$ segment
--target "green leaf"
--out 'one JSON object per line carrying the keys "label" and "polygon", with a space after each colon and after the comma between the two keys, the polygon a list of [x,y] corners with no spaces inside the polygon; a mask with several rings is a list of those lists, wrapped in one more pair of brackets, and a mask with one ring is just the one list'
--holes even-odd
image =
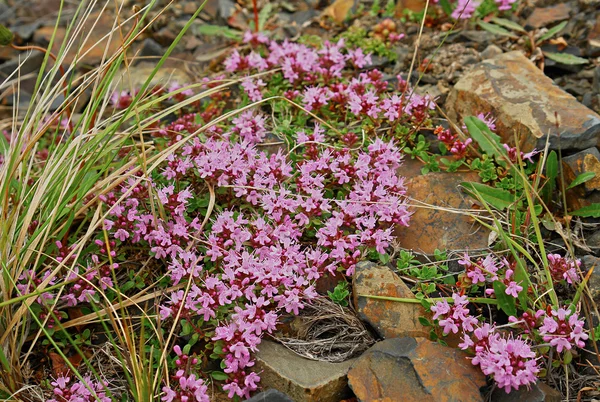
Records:
{"label": "green leaf", "polygon": [[483,29],[493,34],[510,37],[517,40],[518,36],[505,29],[500,26],[492,24],[482,21],[478,21],[478,25]]}
{"label": "green leaf", "polygon": [[544,186],[541,191],[543,198],[546,203],[550,203],[556,186],[556,181],[558,174],[558,160],[557,155],[555,151],[551,151],[548,155],[546,159],[545,166],[545,173],[547,178],[547,182]]}
{"label": "green leaf", "polygon": [[588,206],[579,209],[570,213],[570,215],[574,216],[591,217],[600,217],[600,203],[595,203]]}
{"label": "green leaf", "polygon": [[452,14],[453,10],[453,8],[448,0],[440,0],[439,3],[441,7],[445,14],[449,16]]}
{"label": "green leaf", "polygon": [[265,25],[274,7],[272,3],[269,2],[264,5],[259,14],[259,31],[264,31]]}
{"label": "green leaf", "polygon": [[567,25],[568,21],[564,21],[550,29],[543,35],[537,40],[536,44],[539,44],[550,38],[556,34],[563,29]]}
{"label": "green leaf", "polygon": [[512,205],[514,201],[514,196],[506,190],[491,187],[480,183],[472,182],[462,182],[461,184],[475,199],[479,195],[483,201],[489,204],[499,210],[505,209]]}
{"label": "green leaf", "polygon": [[570,184],[566,189],[570,189],[586,182],[590,180],[596,176],[595,172],[586,172],[577,176]]}
{"label": "green leaf", "polygon": [[550,59],[559,63],[567,65],[577,65],[590,63],[587,59],[583,58],[573,55],[565,53],[544,52],[544,55]]}
{"label": "green leaf", "polygon": [[498,305],[501,310],[505,312],[509,316],[516,316],[517,312],[515,304],[515,298],[505,293],[506,288],[507,288],[505,284],[499,281],[494,281],[493,284],[494,292],[495,296],[498,301]]}
{"label": "green leaf", "polygon": [[563,363],[566,365],[570,364],[573,358],[573,355],[571,351],[569,350],[567,350],[564,354],[564,355]]}
{"label": "green leaf", "polygon": [[212,371],[211,373],[211,377],[216,380],[219,381],[224,381],[228,379],[229,377],[226,373],[218,371]]}
{"label": "green leaf", "polygon": [[197,35],[218,36],[234,40],[240,40],[242,37],[242,32],[229,28],[221,26],[207,24],[197,25],[196,32]]}
{"label": "green leaf", "polygon": [[548,156],[546,162],[546,175],[549,181],[553,181],[557,178],[558,174],[558,160],[557,155],[555,151],[551,151]]}
{"label": "green leaf", "polygon": [[419,322],[424,326],[430,326],[432,325],[430,321],[425,317],[420,317],[422,316],[418,317]]}
{"label": "green leaf", "polygon": [[[501,145],[499,136],[491,131],[485,123],[476,117],[471,116],[464,118],[464,122],[468,130],[469,134],[479,145],[484,152],[492,156],[502,157],[506,152]],[[500,166],[504,166],[505,164],[499,162]]]}
{"label": "green leaf", "polygon": [[503,18],[495,17],[491,20],[496,24],[512,30],[524,33],[528,33],[527,32],[522,26],[517,23],[510,20]]}

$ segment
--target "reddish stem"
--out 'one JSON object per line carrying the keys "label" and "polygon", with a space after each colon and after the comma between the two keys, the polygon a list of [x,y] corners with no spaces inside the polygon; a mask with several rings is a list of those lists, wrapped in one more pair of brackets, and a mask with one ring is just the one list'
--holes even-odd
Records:
{"label": "reddish stem", "polygon": [[257,0],[253,0],[254,21],[255,23],[255,33],[258,33],[259,31],[259,18],[258,13]]}

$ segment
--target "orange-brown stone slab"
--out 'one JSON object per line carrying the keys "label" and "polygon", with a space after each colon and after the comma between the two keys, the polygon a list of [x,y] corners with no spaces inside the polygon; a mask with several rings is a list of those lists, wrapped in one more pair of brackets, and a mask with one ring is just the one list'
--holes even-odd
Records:
{"label": "orange-brown stone slab", "polygon": [[378,300],[359,295],[369,295],[416,299],[410,288],[388,267],[377,265],[371,262],[364,261],[357,264],[353,280],[353,301],[360,318],[370,324],[381,337],[388,338],[408,336],[419,337],[429,337],[429,329],[419,323],[419,317],[429,315],[419,303],[407,303],[392,301]]}
{"label": "orange-brown stone slab", "polygon": [[378,343],[362,355],[351,368],[348,374],[349,385],[359,400],[365,402],[399,401],[408,402],[469,402],[484,401],[479,389],[486,385],[485,375],[476,367],[472,365],[466,354],[462,351],[423,339],[405,338],[393,338]]}
{"label": "orange-brown stone slab", "polygon": [[534,148],[543,149],[548,135],[550,140],[550,149],[566,149],[582,150],[598,144],[600,132],[600,116],[580,103],[571,95],[559,88],[519,51],[513,51],[485,60],[477,65],[460,79],[450,93],[446,102],[447,113],[452,120],[461,121],[464,117],[491,112],[496,119],[497,134],[506,142],[514,144],[514,137],[518,136],[521,150],[527,152]]}

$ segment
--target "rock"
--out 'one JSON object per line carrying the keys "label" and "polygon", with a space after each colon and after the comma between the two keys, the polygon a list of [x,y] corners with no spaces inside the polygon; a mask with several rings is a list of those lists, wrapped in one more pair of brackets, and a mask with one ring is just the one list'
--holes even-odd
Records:
{"label": "rock", "polygon": [[595,25],[590,31],[587,38],[587,55],[591,57],[595,57],[600,56],[600,14],[598,14],[596,18]]}
{"label": "rock", "polygon": [[[104,37],[113,30],[113,17],[108,13],[102,13],[96,12],[88,17],[82,30],[86,34],[82,36],[81,40],[77,39],[74,44],[65,55],[64,59],[64,63],[71,64],[75,59],[78,52],[77,61],[89,64],[98,64],[105,56],[107,60],[121,50],[121,37],[118,31],[113,32],[112,36]],[[33,36],[34,42],[44,45],[48,45],[55,28],[52,24],[51,26],[43,26],[36,31]],[[52,50],[57,55],[66,36],[66,29],[62,27],[57,27]],[[130,24],[126,24],[122,29],[124,33],[129,32]],[[89,34],[91,36],[81,45],[80,43]]]}
{"label": "rock", "polygon": [[559,3],[558,5],[544,8],[536,8],[526,21],[526,27],[533,28],[539,28],[544,27],[553,23],[560,22],[569,19],[571,11],[571,7],[565,3]]}
{"label": "rock", "polygon": [[[130,72],[124,69],[119,73],[117,73],[113,82],[113,86],[116,82],[116,90],[128,90],[132,88],[140,88],[149,76],[155,67],[155,64],[151,62],[141,62]],[[151,85],[167,86],[172,82],[177,82],[182,85],[187,85],[193,82],[192,76],[182,68],[173,67],[168,64],[174,60],[168,59],[164,66],[156,74],[151,81]]]}
{"label": "rock", "polygon": [[183,6],[182,12],[187,15],[192,15],[196,12],[200,5],[194,4],[194,2],[190,1],[191,2],[186,2]]}
{"label": "rock", "polygon": [[360,295],[384,296],[415,299],[414,295],[407,285],[389,268],[385,266],[378,266],[371,262],[364,261],[357,264],[353,280],[353,302],[360,318],[371,325],[382,338],[391,338],[407,336],[418,337],[429,337],[429,330],[419,322],[419,317],[428,315],[419,303],[407,303],[372,299]]}
{"label": "rock", "polygon": [[139,58],[143,60],[145,58],[151,58],[162,57],[164,51],[163,47],[151,38],[146,38],[142,43],[140,52],[139,53]]}
{"label": "rock", "polygon": [[319,14],[318,10],[312,9],[306,9],[308,10],[297,11],[290,15],[290,22],[298,27],[302,27],[306,24],[310,22],[314,18],[316,18]]}
{"label": "rock", "polygon": [[8,6],[4,3],[0,3],[0,23],[4,24],[8,22],[13,21],[15,17],[15,12],[13,8]]}
{"label": "rock", "polygon": [[235,11],[235,2],[231,0],[219,0],[218,2],[219,12],[219,16],[225,20],[229,19],[233,14]]}
{"label": "rock", "polygon": [[171,26],[166,26],[161,28],[158,32],[154,33],[153,37],[156,42],[162,46],[166,47],[170,46],[177,36],[177,34]]}
{"label": "rock", "polygon": [[[514,137],[517,132],[520,136],[520,149],[526,152],[534,148],[543,149],[546,141],[546,136],[550,135],[550,149],[570,149],[581,150],[597,145],[600,131],[600,116],[579,103],[575,98],[559,88],[519,51],[513,51],[479,63],[459,80],[449,95],[446,104],[447,112],[450,118],[457,121],[467,116],[491,112],[496,119],[497,132],[505,142],[514,143]],[[557,131],[555,113],[558,118],[560,127]]]}
{"label": "rock", "polygon": [[592,90],[596,93],[600,93],[600,66],[596,66],[594,69],[593,73]]}
{"label": "rock", "polygon": [[309,360],[299,356],[282,345],[268,341],[262,341],[259,347],[259,351],[256,355],[256,362],[255,371],[261,376],[261,386],[275,389],[288,395],[296,402],[337,402],[351,394],[347,382],[347,373],[350,366],[354,363],[355,359],[340,363],[333,363]]}
{"label": "rock", "polygon": [[569,183],[582,173],[594,172],[596,176],[582,185],[587,193],[589,193],[595,190],[600,190],[600,153],[596,147],[592,147],[570,156],[564,157],[562,159],[566,182]]}
{"label": "rock", "polygon": [[379,342],[361,356],[352,367],[348,374],[349,384],[358,399],[363,402],[374,401],[434,402],[457,401],[484,401],[479,389],[486,385],[485,375],[467,359],[467,355],[462,351],[444,346],[424,339],[404,338],[394,338]]}
{"label": "rock", "polygon": [[464,181],[478,181],[479,177],[476,172],[460,173],[429,173],[425,175],[419,175],[421,166],[419,162],[412,160],[405,160],[401,173],[407,177],[406,183],[408,190],[407,195],[415,200],[417,204],[426,203],[434,208],[416,208],[408,227],[397,227],[394,233],[402,247],[422,254],[433,255],[435,249],[463,250],[467,247],[472,250],[487,248],[489,231],[475,222],[468,216],[443,210],[442,208],[469,209],[475,201],[460,192],[459,184]]}
{"label": "rock", "polygon": [[511,402],[515,401],[524,402],[561,402],[563,398],[561,393],[555,389],[542,382],[539,381],[529,389],[525,387],[522,387],[518,390],[513,390],[508,394],[502,389],[497,388],[492,394],[491,399],[492,402]]}
{"label": "rock", "polygon": [[294,402],[290,397],[283,393],[274,389],[270,389],[259,393],[255,395],[251,398],[246,400],[245,402]]}
{"label": "rock", "polygon": [[483,59],[489,59],[499,55],[503,53],[503,50],[499,47],[495,45],[492,44],[487,47],[481,53],[482,60]]}
{"label": "rock", "polygon": [[[581,259],[584,271],[584,272],[588,272],[592,267],[594,270],[590,277],[588,281],[588,288],[592,297],[596,303],[600,303],[600,259],[592,255],[586,255]],[[592,246],[589,241],[588,245]]]}
{"label": "rock", "polygon": [[479,44],[482,48],[497,39],[495,35],[491,33],[486,31],[468,30],[464,30],[459,33],[457,39],[461,41],[473,42],[474,43]]}
{"label": "rock", "polygon": [[18,24],[15,26],[11,26],[11,30],[15,36],[19,38],[21,42],[25,42],[31,39],[35,32],[37,28],[41,25],[40,21],[30,23],[26,24]]}

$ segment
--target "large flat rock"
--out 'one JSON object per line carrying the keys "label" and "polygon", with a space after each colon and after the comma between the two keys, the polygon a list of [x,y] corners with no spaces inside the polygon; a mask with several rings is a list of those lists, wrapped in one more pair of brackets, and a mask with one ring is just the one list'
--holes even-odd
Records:
{"label": "large flat rock", "polygon": [[548,135],[551,149],[570,149],[581,150],[598,145],[600,130],[600,116],[580,103],[571,95],[562,90],[520,52],[512,51],[481,62],[459,80],[449,95],[445,105],[450,119],[461,121],[465,117],[490,112],[497,118],[496,122],[497,132],[505,142],[514,144],[515,134],[519,139],[521,151],[529,151],[534,148],[543,149]]}
{"label": "large flat rock", "polygon": [[394,232],[402,248],[412,250],[417,253],[433,256],[435,249],[458,251],[467,249],[472,250],[483,249],[488,246],[489,231],[469,217],[465,211],[472,208],[475,201],[460,191],[460,182],[480,181],[479,175],[475,172],[448,173],[444,172],[431,173],[420,175],[414,161],[408,160],[402,167],[401,173],[406,176],[407,195],[412,198],[411,204],[415,212],[411,218],[409,227],[397,227]]}
{"label": "large flat rock", "polygon": [[289,396],[296,402],[337,402],[349,396],[350,392],[347,379],[347,373],[355,358],[341,363],[333,363],[310,360],[300,356],[280,344],[264,340],[259,347],[259,351],[256,356],[256,362],[255,370],[261,377],[261,387],[275,389]]}
{"label": "large flat rock", "polygon": [[421,304],[372,299],[360,295],[368,295],[415,299],[414,295],[408,286],[389,268],[385,266],[378,266],[371,262],[364,261],[357,264],[353,280],[353,292],[354,304],[360,318],[370,324],[381,337],[388,338],[412,336],[413,337],[428,337],[430,331],[419,322],[419,316],[428,316]]}
{"label": "large flat rock", "polygon": [[463,351],[447,347],[424,339],[404,338],[393,338],[378,343],[362,355],[352,367],[348,375],[350,386],[359,400],[365,402],[385,401],[422,402],[475,402],[484,400],[479,389],[486,385],[485,375],[476,367],[471,362]]}

